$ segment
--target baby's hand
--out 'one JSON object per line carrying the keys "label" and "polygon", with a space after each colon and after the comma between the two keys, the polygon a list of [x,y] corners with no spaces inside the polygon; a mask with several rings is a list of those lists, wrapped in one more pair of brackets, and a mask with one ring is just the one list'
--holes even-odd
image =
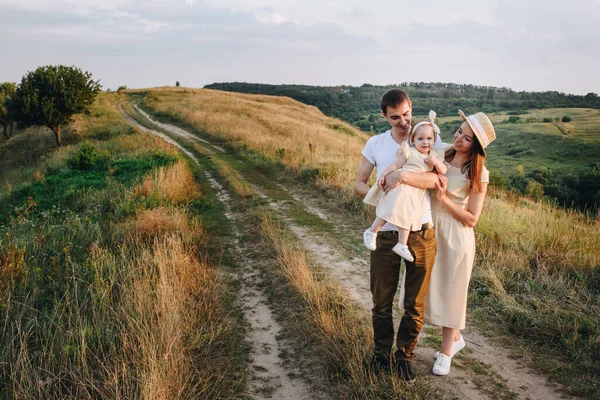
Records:
{"label": "baby's hand", "polygon": [[434,164],[434,161],[431,156],[427,156],[429,157],[424,158],[424,162],[428,165],[430,165],[430,166]]}
{"label": "baby's hand", "polygon": [[382,190],[385,183],[385,176],[382,176],[378,181],[378,185]]}

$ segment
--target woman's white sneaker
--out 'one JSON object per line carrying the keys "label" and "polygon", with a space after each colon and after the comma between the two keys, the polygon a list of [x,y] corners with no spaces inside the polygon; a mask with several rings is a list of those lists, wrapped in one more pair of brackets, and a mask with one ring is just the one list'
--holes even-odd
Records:
{"label": "woman's white sneaker", "polygon": [[[450,358],[454,357],[454,355],[464,348],[466,345],[464,338],[460,334],[459,340],[453,342],[451,349],[450,356]],[[439,351],[435,353],[434,358],[438,359],[437,358],[440,353]]]}
{"label": "woman's white sneaker", "polygon": [[414,261],[414,258],[410,252],[407,245],[405,245],[401,243],[397,243],[393,248],[392,251],[405,259],[410,262]]}
{"label": "woman's white sneaker", "polygon": [[432,369],[433,374],[441,376],[448,375],[450,371],[451,363],[451,357],[448,356],[442,353],[440,353],[437,358]]}

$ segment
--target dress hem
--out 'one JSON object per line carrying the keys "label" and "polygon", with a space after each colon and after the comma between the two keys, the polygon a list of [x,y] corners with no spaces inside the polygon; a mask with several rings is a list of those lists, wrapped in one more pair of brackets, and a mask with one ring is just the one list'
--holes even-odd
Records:
{"label": "dress hem", "polygon": [[455,325],[449,324],[442,322],[442,319],[426,318],[425,316],[424,321],[427,323],[438,326],[442,327],[446,327],[459,330],[463,330],[465,329],[465,325]]}

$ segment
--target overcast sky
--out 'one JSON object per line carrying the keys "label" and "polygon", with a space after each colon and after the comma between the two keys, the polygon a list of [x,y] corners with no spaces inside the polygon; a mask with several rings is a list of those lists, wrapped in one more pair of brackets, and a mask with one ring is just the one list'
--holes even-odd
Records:
{"label": "overcast sky", "polygon": [[578,94],[600,91],[600,0],[429,0],[425,2],[402,0],[372,2],[347,0],[0,0],[0,81],[19,81],[24,74],[42,65],[54,64],[75,65],[90,72],[106,88],[173,85],[177,79],[185,86],[198,87],[214,82],[234,81],[328,85],[394,84],[404,81],[449,82],[509,87],[515,90],[554,90]]}

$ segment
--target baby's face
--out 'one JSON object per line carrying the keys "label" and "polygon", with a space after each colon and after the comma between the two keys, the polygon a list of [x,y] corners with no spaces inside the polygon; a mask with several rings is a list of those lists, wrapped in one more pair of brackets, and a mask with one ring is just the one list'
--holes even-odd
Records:
{"label": "baby's face", "polygon": [[429,125],[423,125],[418,127],[413,137],[413,144],[417,150],[421,153],[425,154],[429,154],[429,152],[434,145],[435,141],[435,134],[432,127]]}

